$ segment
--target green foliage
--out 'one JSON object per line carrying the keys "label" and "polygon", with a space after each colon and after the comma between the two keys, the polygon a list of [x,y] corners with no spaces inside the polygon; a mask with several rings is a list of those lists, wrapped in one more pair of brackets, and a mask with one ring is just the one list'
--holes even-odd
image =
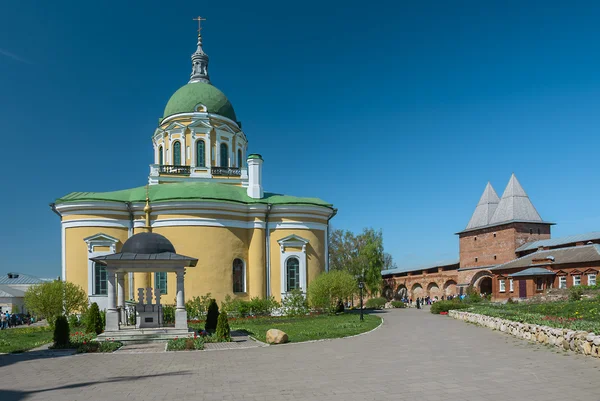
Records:
{"label": "green foliage", "polygon": [[500,305],[485,303],[471,306],[473,312],[520,322],[524,323],[544,325],[554,327],[600,333],[600,299],[586,300],[582,300],[578,301],[563,301],[536,303],[524,302]]}
{"label": "green foliage", "polygon": [[192,338],[177,338],[167,341],[167,351],[172,351],[193,350],[202,350],[204,347],[204,340],[200,337],[196,337]]}
{"label": "green foliage", "polygon": [[188,319],[202,319],[206,317],[207,310],[209,305],[212,298],[211,293],[199,297],[197,296],[187,301],[185,305],[188,317]]}
{"label": "green foliage", "polygon": [[219,313],[219,309],[217,303],[215,299],[211,299],[208,309],[207,313],[207,317],[205,326],[205,330],[209,332],[214,332],[216,329]]}
{"label": "green foliage", "polygon": [[77,346],[77,353],[110,353],[115,351],[122,346],[122,342],[112,341],[104,341],[100,342],[96,341],[90,341],[81,344]]}
{"label": "green foliage", "polygon": [[462,302],[458,299],[454,299],[449,301],[437,301],[431,306],[430,311],[433,314],[439,314],[442,312],[447,312],[451,310],[467,309],[471,306],[466,302]]}
{"label": "green foliage", "polygon": [[515,303],[515,302],[512,297],[509,297],[507,301],[507,304],[511,304]]}
{"label": "green foliage", "polygon": [[467,287],[466,292],[466,296],[464,300],[465,302],[470,303],[479,303],[485,300],[474,287],[470,285],[470,286]]}
{"label": "green foliage", "polygon": [[366,308],[371,309],[382,309],[388,301],[386,299],[382,297],[377,297],[379,298],[374,298],[367,300],[366,305],[365,303]]}
{"label": "green foliage", "polygon": [[272,297],[266,298],[253,297],[249,302],[238,298],[234,299],[229,295],[227,295],[221,305],[221,311],[227,312],[229,316],[236,317],[259,316],[270,316],[274,310],[282,306]]}
{"label": "green foliage", "polygon": [[163,324],[168,325],[174,324],[175,322],[175,306],[173,305],[164,305],[162,306],[163,316]]}
{"label": "green foliage", "polygon": [[69,346],[70,341],[70,335],[69,337],[70,332],[68,320],[65,316],[60,315],[55,318],[54,331],[53,336],[54,346],[57,348],[61,348]]}
{"label": "green foliage", "polygon": [[68,316],[79,312],[83,312],[87,309],[88,298],[84,290],[79,286],[70,282],[56,281],[47,282],[29,287],[25,293],[25,307],[33,314],[47,319],[50,325],[53,325],[57,316],[64,314]]}
{"label": "green foliage", "polygon": [[333,313],[337,312],[340,301],[351,297],[357,292],[357,281],[351,274],[346,271],[338,270],[320,274],[312,281],[308,287],[308,296],[309,304],[314,308]]}
{"label": "green foliage", "polygon": [[404,302],[400,301],[392,301],[391,303],[392,307],[397,308],[406,308],[406,304]]}
{"label": "green foliage", "polygon": [[230,331],[230,327],[228,321],[227,312],[223,311],[219,314],[215,335],[219,341],[223,341],[227,342],[231,341]]}
{"label": "green foliage", "polygon": [[390,257],[385,257],[383,249],[383,241],[382,232],[374,230],[366,227],[361,234],[356,235],[348,231],[340,230],[333,230],[330,235],[329,255],[331,270],[344,270],[354,277],[361,277],[365,283],[366,288],[371,295],[377,295],[381,290],[381,270],[386,266],[393,267],[393,262]]}
{"label": "green foliage", "polygon": [[99,308],[96,302],[93,302],[90,307],[86,315],[86,332],[91,333],[100,334],[103,332],[104,328]]}
{"label": "green foliage", "polygon": [[251,314],[254,316],[267,316],[271,315],[273,311],[281,307],[281,304],[275,300],[272,296],[268,298],[263,298],[255,297],[250,300],[250,304]]}
{"label": "green foliage", "polygon": [[304,295],[300,289],[295,289],[288,293],[282,301],[282,305],[283,313],[287,316],[304,316],[308,314],[309,310],[308,303]]}
{"label": "green foliage", "polygon": [[80,323],[79,319],[77,315],[70,315],[68,318],[69,326],[72,328],[79,327]]}
{"label": "green foliage", "polygon": [[573,286],[569,288],[569,301],[577,301],[581,300],[584,290],[581,286]]}

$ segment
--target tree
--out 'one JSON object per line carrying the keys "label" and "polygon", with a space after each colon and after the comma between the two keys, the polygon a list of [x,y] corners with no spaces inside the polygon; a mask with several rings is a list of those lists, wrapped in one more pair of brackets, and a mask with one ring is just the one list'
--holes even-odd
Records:
{"label": "tree", "polygon": [[99,308],[96,302],[91,304],[91,305],[88,311],[86,321],[86,332],[90,333],[101,334],[104,329],[100,312]]}
{"label": "tree", "polygon": [[361,275],[366,287],[371,295],[376,296],[381,290],[382,280],[381,271],[384,266],[383,236],[381,230],[377,231],[371,228],[365,228],[361,234],[356,237],[356,246],[358,253],[357,263],[361,271]]}
{"label": "tree", "polygon": [[397,267],[396,263],[393,260],[393,259],[392,255],[386,252],[385,251],[383,255],[384,259],[384,265],[383,269],[385,270],[396,269]]}
{"label": "tree", "polygon": [[212,299],[209,305],[207,313],[207,317],[205,325],[205,330],[208,332],[213,332],[216,330],[219,314],[219,310],[218,305],[215,299]]}
{"label": "tree", "polygon": [[85,311],[87,307],[88,301],[87,295],[81,287],[73,283],[60,281],[53,281],[31,286],[25,293],[25,307],[34,314],[46,318],[51,326],[53,325],[57,316],[64,315],[68,316],[78,312],[80,313]]}
{"label": "tree", "polygon": [[351,297],[357,292],[357,280],[353,275],[346,271],[339,270],[335,270],[326,273],[322,273],[313,280],[308,287],[308,297],[310,305],[316,308],[326,310],[331,313],[335,312],[339,302]]}
{"label": "tree", "polygon": [[228,319],[227,312],[224,311],[219,314],[217,322],[216,332],[215,334],[218,340],[227,342],[231,340],[230,331],[230,327],[228,323]]}

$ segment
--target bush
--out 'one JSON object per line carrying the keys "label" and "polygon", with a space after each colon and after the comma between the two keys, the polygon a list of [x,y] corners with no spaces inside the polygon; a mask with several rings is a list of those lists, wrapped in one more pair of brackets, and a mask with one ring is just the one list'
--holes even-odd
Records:
{"label": "bush", "polygon": [[173,305],[164,305],[162,306],[163,316],[163,324],[174,324],[175,322],[175,306]]}
{"label": "bush", "polygon": [[385,298],[381,297],[377,298],[372,298],[366,301],[366,308],[371,309],[382,309],[388,301]]}
{"label": "bush", "polygon": [[249,301],[245,301],[241,299],[232,299],[230,295],[227,295],[221,306],[221,311],[225,311],[230,315],[234,317],[261,316],[270,316],[273,311],[281,306],[273,297],[262,299],[264,298],[254,297]]}
{"label": "bush", "polygon": [[215,334],[218,340],[227,342],[231,341],[230,331],[230,327],[228,321],[227,312],[223,311],[219,315],[217,323],[216,332]]}
{"label": "bush", "polygon": [[573,286],[569,288],[569,301],[580,301],[584,291],[581,286]]}
{"label": "bush", "polygon": [[250,300],[249,305],[251,311],[251,315],[256,316],[270,316],[274,310],[279,308],[282,306],[275,299],[274,297],[264,298],[255,297]]}
{"label": "bush", "polygon": [[185,306],[187,311],[188,319],[200,319],[205,317],[211,300],[211,293],[209,293],[200,297],[197,296],[186,302]]}
{"label": "bush", "polygon": [[167,351],[195,350],[202,350],[204,347],[204,342],[202,337],[193,336],[195,338],[177,338],[167,341]]}
{"label": "bush", "polygon": [[406,308],[406,304],[404,302],[400,301],[392,301],[391,303],[392,307],[397,308]]}
{"label": "bush", "polygon": [[77,316],[78,315],[70,315],[68,319],[69,325],[72,328],[78,327],[79,325],[79,320]]}
{"label": "bush", "polygon": [[318,275],[311,283],[308,288],[308,299],[312,307],[334,313],[340,309],[340,301],[341,303],[343,312],[343,300],[351,297],[357,292],[357,283],[355,277],[346,271],[336,270]]}
{"label": "bush", "polygon": [[295,289],[290,292],[283,298],[282,303],[282,308],[285,315],[294,317],[297,316],[304,316],[308,314],[309,310],[308,304],[306,299],[304,295],[300,289]]}
{"label": "bush", "polygon": [[86,331],[89,333],[101,334],[103,331],[103,324],[100,311],[97,303],[93,302],[91,305],[87,313],[86,320]]}
{"label": "bush", "polygon": [[66,317],[61,315],[56,317],[54,327],[53,342],[54,340],[54,347],[61,348],[69,346],[70,341],[70,330],[68,321]]}
{"label": "bush", "polygon": [[515,302],[512,297],[509,297],[507,301],[507,304],[514,304]]}
{"label": "bush", "polygon": [[479,293],[473,286],[469,286],[466,290],[466,296],[464,300],[465,302],[472,303],[479,303],[483,301],[484,300]]}
{"label": "bush", "polygon": [[209,332],[213,332],[216,330],[219,313],[219,309],[217,303],[215,299],[211,299],[208,309],[207,313],[207,317],[205,325],[205,330]]}
{"label": "bush", "polygon": [[452,300],[450,301],[437,301],[431,306],[430,311],[433,314],[439,314],[442,312],[447,312],[450,310],[466,309],[470,306],[467,303],[456,300]]}

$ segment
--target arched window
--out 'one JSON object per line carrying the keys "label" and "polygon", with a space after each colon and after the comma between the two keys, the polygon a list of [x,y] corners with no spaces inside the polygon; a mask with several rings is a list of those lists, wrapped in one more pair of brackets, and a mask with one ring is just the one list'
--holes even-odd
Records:
{"label": "arched window", "polygon": [[299,288],[300,280],[300,271],[299,260],[294,257],[290,257],[286,262],[286,291],[289,292]]}
{"label": "arched window", "polygon": [[173,162],[172,164],[177,166],[182,164],[181,163],[181,145],[179,141],[177,141],[173,143]]}
{"label": "arched window", "polygon": [[241,168],[242,166],[242,153],[241,149],[238,149],[237,155],[238,163],[237,167]]}
{"label": "arched window", "polygon": [[203,167],[205,166],[205,142],[202,140],[198,140],[196,143],[196,166]]}
{"label": "arched window", "polygon": [[158,151],[158,163],[159,165],[163,165],[163,147],[161,146],[159,146]]}
{"label": "arched window", "polygon": [[233,260],[233,293],[242,293],[246,292],[245,275],[245,268],[244,263],[241,259],[237,258]]}
{"label": "arched window", "polygon": [[225,143],[221,143],[220,148],[220,167],[229,167],[228,164],[229,159],[228,150],[228,145]]}

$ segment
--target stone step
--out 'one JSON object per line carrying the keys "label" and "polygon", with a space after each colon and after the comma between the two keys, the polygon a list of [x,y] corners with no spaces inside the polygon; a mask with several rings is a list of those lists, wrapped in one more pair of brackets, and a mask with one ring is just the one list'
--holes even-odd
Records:
{"label": "stone step", "polygon": [[189,337],[193,337],[195,331],[191,331],[179,329],[136,329],[134,330],[130,330],[108,331],[98,335],[97,340],[100,341],[104,341],[108,339],[129,344],[139,344],[160,341],[164,342],[165,341],[176,338]]}

